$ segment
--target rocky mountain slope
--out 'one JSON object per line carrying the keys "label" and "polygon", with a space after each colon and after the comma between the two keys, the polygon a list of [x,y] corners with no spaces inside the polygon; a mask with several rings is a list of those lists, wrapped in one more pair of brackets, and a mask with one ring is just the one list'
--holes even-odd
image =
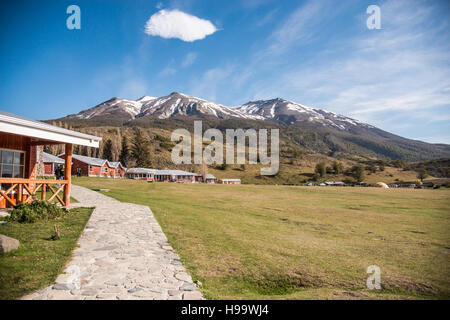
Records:
{"label": "rocky mountain slope", "polygon": [[98,105],[78,113],[57,120],[76,124],[83,127],[107,126],[130,126],[153,127],[169,130],[179,127],[191,129],[194,120],[203,120],[204,128],[214,127],[222,130],[228,128],[280,128],[280,136],[284,145],[302,151],[320,153],[334,157],[339,155],[368,157],[386,159],[401,159],[409,161],[421,161],[439,158],[450,157],[450,145],[434,144],[403,138],[357,120],[325,110],[310,107],[280,98],[266,100],[252,101],[235,108],[226,106],[180,93],[174,92],[169,95],[157,98],[148,96],[135,100],[130,100],[119,98],[113,98]]}

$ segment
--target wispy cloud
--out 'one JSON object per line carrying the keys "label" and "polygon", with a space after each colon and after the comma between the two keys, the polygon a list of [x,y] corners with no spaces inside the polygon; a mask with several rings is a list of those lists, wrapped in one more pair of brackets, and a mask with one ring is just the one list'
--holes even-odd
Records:
{"label": "wispy cloud", "polygon": [[274,20],[275,17],[279,10],[278,8],[275,8],[266,13],[262,18],[257,21],[256,26],[257,27],[261,27]]}
{"label": "wispy cloud", "polygon": [[270,53],[283,52],[296,43],[309,41],[313,36],[312,28],[321,20],[316,18],[321,12],[323,5],[320,1],[311,1],[298,8],[295,12],[294,12],[275,30],[273,32],[269,38],[272,44],[269,48]]}
{"label": "wispy cloud", "polygon": [[189,52],[184,58],[182,62],[182,67],[185,68],[192,65],[195,61],[197,58],[197,53],[193,52]]}
{"label": "wispy cloud", "polygon": [[[254,99],[280,96],[313,106],[332,110],[370,123],[399,134],[410,132],[415,130],[401,126],[405,124],[411,124],[419,130],[426,130],[426,123],[437,125],[439,119],[450,118],[450,37],[448,20],[436,19],[441,10],[434,2],[414,1],[387,1],[381,6],[382,18],[382,30],[369,30],[365,28],[366,15],[364,11],[354,17],[355,27],[353,32],[327,40],[319,33],[321,28],[327,30],[323,25],[323,4],[311,1],[301,6],[274,30],[269,39],[273,41],[254,55],[254,62],[235,76],[242,86],[247,87],[247,95]],[[303,55],[299,48],[308,49],[311,41],[321,40],[322,48],[307,56]],[[285,55],[292,54],[295,50],[299,52],[299,59],[284,59]],[[275,77],[271,71],[275,64],[277,72]]]}
{"label": "wispy cloud", "polygon": [[229,88],[228,80],[230,76],[233,72],[235,67],[232,65],[224,65],[226,66],[213,68],[207,70],[199,77],[194,77],[191,83],[191,87],[190,91],[193,95],[197,96],[214,101],[217,99],[217,93],[219,92],[222,94],[227,91],[228,86]]}
{"label": "wispy cloud", "polygon": [[162,76],[170,76],[175,75],[177,71],[174,67],[168,66],[166,67],[160,71],[159,75]]}
{"label": "wispy cloud", "polygon": [[145,32],[150,35],[155,36],[159,36],[163,38],[177,38],[183,41],[190,42],[203,39],[207,36],[212,34],[218,30],[209,20],[205,20],[175,9],[176,10],[161,10],[150,17],[145,26]]}

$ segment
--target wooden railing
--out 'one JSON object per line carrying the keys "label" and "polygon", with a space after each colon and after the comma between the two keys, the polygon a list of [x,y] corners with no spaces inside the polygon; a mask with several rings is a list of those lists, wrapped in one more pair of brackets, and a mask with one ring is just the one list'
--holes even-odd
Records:
{"label": "wooden railing", "polygon": [[31,202],[33,198],[37,198],[36,195],[40,190],[39,200],[52,201],[56,198],[60,202],[62,206],[68,206],[67,201],[67,197],[63,195],[63,198],[59,195],[62,190],[65,195],[67,189],[70,185],[69,180],[43,180],[27,179],[5,178],[0,178],[0,184],[6,184],[11,186],[6,190],[0,190],[0,208],[4,198],[4,200],[10,205],[15,206],[20,203]]}

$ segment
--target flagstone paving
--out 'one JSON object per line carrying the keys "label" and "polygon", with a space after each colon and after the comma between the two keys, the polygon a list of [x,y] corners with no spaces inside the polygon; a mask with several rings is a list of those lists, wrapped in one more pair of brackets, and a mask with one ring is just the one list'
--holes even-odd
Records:
{"label": "flagstone paving", "polygon": [[81,300],[104,299],[160,299],[179,300],[203,299],[202,295],[170,245],[150,209],[146,206],[120,202],[97,192],[72,184],[72,196],[80,202],[77,206],[90,207],[96,207],[93,212],[79,241],[79,247],[74,250],[72,259],[68,264],[63,274],[58,277],[55,284],[22,298],[35,300],[46,299],[70,299]]}

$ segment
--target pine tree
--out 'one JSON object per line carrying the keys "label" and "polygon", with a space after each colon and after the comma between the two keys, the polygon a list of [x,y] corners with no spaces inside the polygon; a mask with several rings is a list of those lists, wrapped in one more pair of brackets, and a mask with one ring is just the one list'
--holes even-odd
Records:
{"label": "pine tree", "polygon": [[122,137],[121,146],[121,150],[119,158],[119,161],[126,167],[128,163],[130,155],[130,151],[129,151],[127,138],[125,135]]}
{"label": "pine tree", "polygon": [[140,129],[136,127],[134,130],[134,135],[132,140],[131,151],[131,157],[136,161],[136,166],[141,167],[151,167],[150,154],[150,144],[148,139],[144,135]]}
{"label": "pine tree", "polygon": [[343,166],[342,163],[335,161],[333,163],[333,168],[334,174],[341,174],[343,170]]}
{"label": "pine tree", "polygon": [[112,148],[112,143],[111,139],[108,139],[103,146],[102,154],[102,158],[105,159],[107,159],[109,161],[113,161]]}

